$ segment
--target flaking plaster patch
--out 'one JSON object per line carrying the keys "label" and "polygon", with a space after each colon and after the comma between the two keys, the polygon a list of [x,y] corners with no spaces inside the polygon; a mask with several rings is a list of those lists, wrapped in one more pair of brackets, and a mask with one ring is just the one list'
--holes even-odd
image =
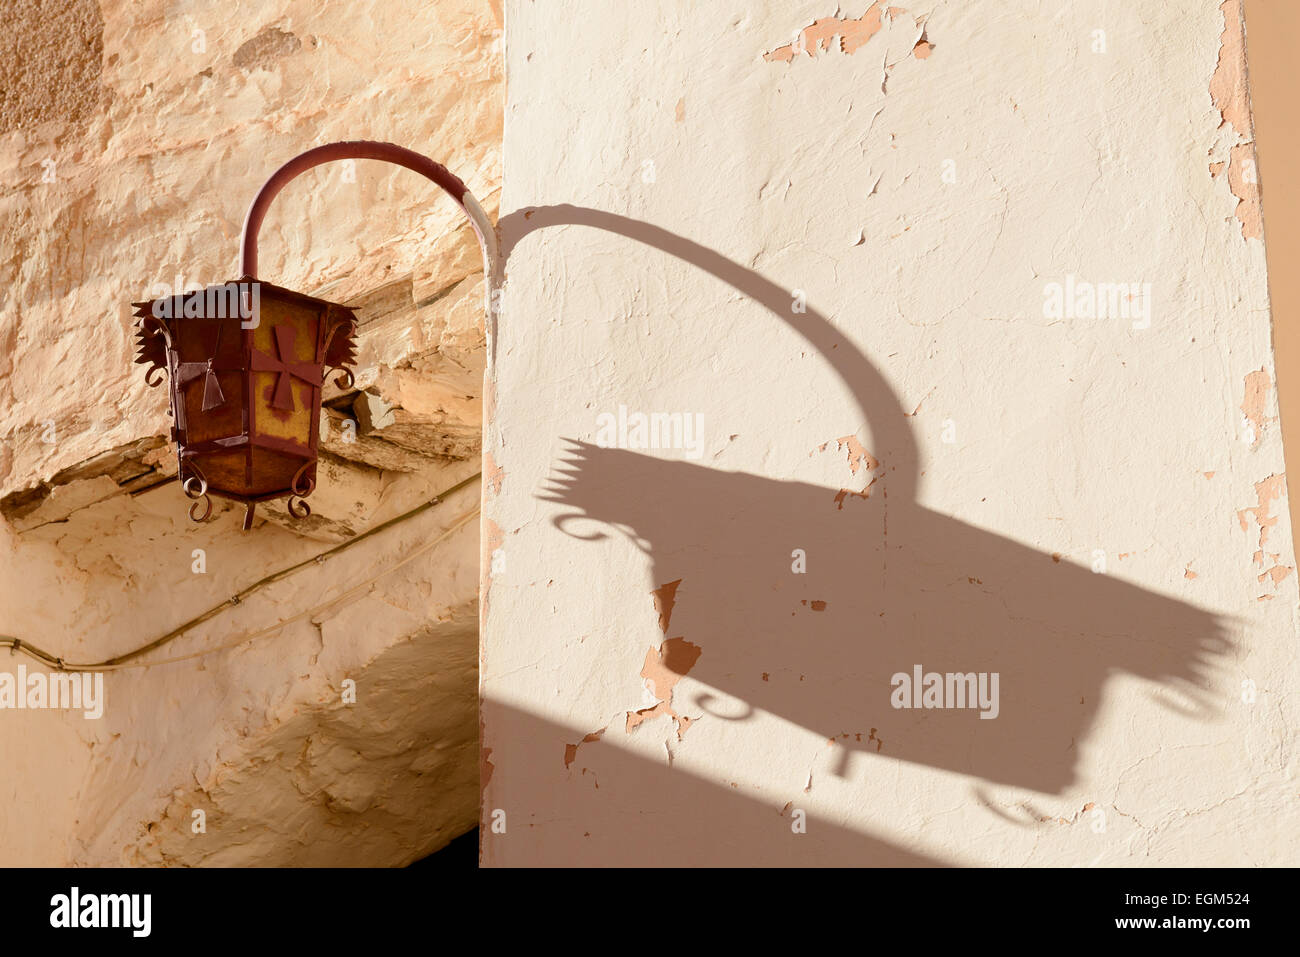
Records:
{"label": "flaking plaster patch", "polygon": [[1249,98],[1242,0],[1224,0],[1220,7],[1224,21],[1216,67],[1210,79],[1209,90],[1214,107],[1220,115],[1220,131],[1226,127],[1233,141],[1226,158],[1216,149],[1211,148],[1211,154],[1220,153],[1209,165],[1211,178],[1217,179],[1226,166],[1229,189],[1238,200],[1235,212],[1245,239],[1262,239],[1261,189],[1258,176]]}
{"label": "flaking plaster patch", "polygon": [[266,26],[256,35],[241,45],[233,54],[232,62],[235,67],[242,69],[273,69],[276,60],[294,53],[302,48],[302,41],[296,35],[273,26]]}
{"label": "flaking plaster patch", "polygon": [[654,706],[627,713],[625,731],[629,733],[645,722],[659,716],[669,716],[676,722],[677,736],[679,742],[695,719],[680,714],[673,708],[673,691],[677,683],[690,671],[701,655],[702,648],[681,637],[667,639],[657,649],[651,648],[648,653],[641,674],[647,688],[659,701]]}
{"label": "flaking plaster patch", "polygon": [[1259,532],[1257,543],[1259,550],[1255,557],[1256,564],[1262,564],[1262,550],[1268,540],[1270,531],[1278,522],[1278,516],[1272,513],[1272,503],[1276,500],[1280,500],[1286,489],[1284,473],[1276,473],[1255,484],[1257,505],[1238,510],[1237,514],[1239,522],[1243,531],[1248,531],[1252,520]]}
{"label": "flaking plaster patch", "polygon": [[811,57],[834,49],[851,56],[883,28],[881,3],[875,2],[859,18],[851,18],[835,16],[821,18],[799,31],[797,40],[763,55],[768,62],[791,62],[801,52]]}
{"label": "flaking plaster patch", "polygon": [[[833,51],[852,56],[889,25],[902,19],[907,12],[905,8],[891,7],[887,9],[877,0],[858,18],[838,15],[819,18],[797,32],[793,41],[763,54],[763,59],[768,62],[792,63],[801,53],[810,58]],[[925,17],[913,19],[917,33],[910,39],[907,54],[918,59],[927,59],[935,47],[926,36]],[[899,60],[886,63],[885,70],[895,66]]]}
{"label": "flaking plaster patch", "polygon": [[[874,472],[879,468],[881,463],[864,447],[855,435],[846,435],[835,440],[837,452],[847,450],[847,461],[851,474],[856,475],[865,463],[867,472]],[[817,452],[824,452],[830,445],[830,441],[818,446]]]}
{"label": "flaking plaster patch", "polygon": [[497,464],[493,455],[490,451],[484,454],[484,479],[485,487],[491,490],[493,495],[500,495],[505,476],[505,469]]}
{"label": "flaking plaster patch", "polygon": [[1241,224],[1243,239],[1263,239],[1261,192],[1255,156],[1255,147],[1253,141],[1236,145],[1231,149],[1227,170],[1229,187],[1238,200],[1236,215]]}
{"label": "flaking plaster patch", "polygon": [[1245,48],[1241,0],[1223,0],[1220,9],[1224,17],[1224,28],[1220,38],[1220,46],[1216,68],[1210,82],[1209,90],[1215,106],[1221,117],[1221,124],[1229,124],[1240,135],[1248,138],[1252,136],[1245,59]]}
{"label": "flaking plaster patch", "polygon": [[[664,640],[657,649],[653,647],[649,649],[640,675],[647,692],[656,701],[652,706],[625,713],[625,733],[630,733],[647,721],[660,716],[670,716],[676,723],[677,739],[681,741],[686,729],[697,719],[681,715],[673,708],[672,697],[674,687],[692,668],[702,653],[699,647],[681,637]],[[659,586],[651,592],[660,630],[666,635],[676,601],[676,593],[683,579],[678,579]],[[579,742],[565,745],[564,768],[569,769],[576,759],[579,748],[584,744],[599,741],[608,729],[607,725],[585,735]],[[668,759],[671,764],[672,751],[668,748]]]}
{"label": "flaking plaster patch", "polygon": [[870,497],[869,485],[867,490],[860,491],[852,491],[848,489],[842,488],[835,494],[833,500],[837,510],[842,510],[844,506],[844,502],[850,497],[865,499]]}
{"label": "flaking plaster patch", "polygon": [[1240,406],[1244,421],[1249,425],[1251,438],[1250,448],[1254,450],[1258,447],[1265,431],[1278,417],[1267,415],[1269,403],[1269,393],[1272,386],[1271,379],[1266,368],[1262,367],[1247,374],[1244,378],[1244,397]]}
{"label": "flaking plaster patch", "polygon": [[[857,490],[840,487],[833,500],[838,510],[842,510],[845,502],[850,496],[863,499],[870,498],[872,488],[883,475],[884,471],[881,462],[864,447],[855,435],[850,434],[834,440],[837,452],[845,452],[850,474],[856,477],[861,471],[870,476],[864,488]],[[828,440],[808,455],[825,452],[832,444]]]}
{"label": "flaking plaster patch", "polygon": [[566,769],[570,767],[576,758],[578,750],[581,744],[599,741],[604,734],[607,728],[602,728],[584,736],[580,742],[572,744],[567,744],[565,748],[564,765]]}
{"label": "flaking plaster patch", "polygon": [[652,592],[655,607],[658,617],[659,626],[662,632],[666,634],[669,626],[672,611],[676,603],[675,598],[677,590],[681,583],[681,578],[660,586]]}
{"label": "flaking plaster patch", "polygon": [[486,622],[488,614],[491,585],[493,574],[492,570],[494,553],[504,545],[505,531],[492,519],[484,518],[482,528],[482,542],[480,562],[480,621]]}

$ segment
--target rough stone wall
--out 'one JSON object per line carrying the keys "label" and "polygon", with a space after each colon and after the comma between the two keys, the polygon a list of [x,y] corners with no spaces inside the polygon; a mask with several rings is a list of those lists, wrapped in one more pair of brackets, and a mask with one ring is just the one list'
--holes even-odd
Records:
{"label": "rough stone wall", "polygon": [[[483,568],[483,862],[494,865],[580,863],[1177,865],[1290,863],[1296,855],[1296,578],[1273,382],[1269,308],[1238,3],[906,3],[578,4],[557,22],[540,3],[507,2],[506,285],[490,432]],[[924,672],[1000,675],[998,716],[893,694],[918,664]],[[653,413],[701,428],[653,438]]]}
{"label": "rough stone wall", "polygon": [[[439,0],[435,3],[171,2],[52,0],[7,8],[0,75],[0,629],[74,661],[98,661],[139,646],[272,574],[407,511],[478,472],[484,350],[482,267],[476,242],[455,204],[416,174],[370,162],[322,167],[293,182],[272,207],[261,234],[262,278],[357,307],[361,323],[356,390],[327,389],[322,464],[310,521],[292,523],[280,502],[260,508],[253,532],[239,532],[240,510],[219,507],[212,523],[192,526],[176,481],[164,390],[150,390],[132,361],[130,301],[236,277],[241,218],[256,189],[281,161],[322,142],[359,138],[392,141],[432,156],[460,175],[494,217],[499,197],[502,106],[501,11],[489,0]],[[478,485],[472,482],[439,506],[265,588],[158,651],[153,658],[198,655],[182,663],[107,672],[105,715],[98,721],[54,711],[0,711],[0,864],[401,864],[431,852],[475,823]],[[198,654],[283,621],[285,626],[231,649]],[[36,664],[5,654],[3,671]],[[207,830],[195,833],[193,811],[204,811]]]}

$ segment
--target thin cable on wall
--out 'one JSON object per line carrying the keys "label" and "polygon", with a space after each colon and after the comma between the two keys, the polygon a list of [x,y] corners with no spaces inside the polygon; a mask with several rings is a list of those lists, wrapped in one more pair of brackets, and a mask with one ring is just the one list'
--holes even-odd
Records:
{"label": "thin cable on wall", "polygon": [[338,604],[368,588],[380,578],[408,564],[438,545],[479,515],[480,509],[476,507],[459,517],[437,537],[413,550],[396,563],[327,600],[264,628],[242,634],[221,644],[182,656],[143,662],[133,660],[182,636],[198,625],[243,602],[247,597],[309,565],[317,565],[378,533],[408,520],[441,504],[444,499],[481,478],[480,472],[460,482],[412,510],[380,524],[336,546],[261,579],[219,604],[147,644],[118,656],[92,663],[70,663],[14,636],[0,635],[0,648],[9,647],[12,653],[21,652],[53,669],[67,672],[112,671],[148,667],[190,660],[218,652],[275,632]]}

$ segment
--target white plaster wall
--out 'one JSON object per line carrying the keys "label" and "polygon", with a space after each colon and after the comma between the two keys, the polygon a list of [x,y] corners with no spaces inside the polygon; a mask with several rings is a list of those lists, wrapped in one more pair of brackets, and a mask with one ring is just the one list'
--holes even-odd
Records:
{"label": "white plaster wall", "polygon": [[[1253,184],[1237,165],[1253,157],[1249,125],[1209,92],[1222,58],[1229,88],[1240,85],[1240,44],[1231,47],[1236,3],[931,3],[886,15],[864,43],[862,24],[831,25],[856,48],[764,59],[835,7],[827,3],[575,4],[506,3],[507,102],[502,237],[510,258],[485,447],[499,471],[486,493],[482,654],[484,863],[1282,864],[1295,862],[1296,580],[1275,405],[1263,244],[1250,226]],[[916,662],[929,669],[1000,672],[1001,715],[891,709],[888,676]],[[703,452],[595,448],[598,416],[620,408],[702,415]],[[1150,321],[1044,315],[1045,286],[1070,276],[1089,283],[1150,283]],[[840,8],[845,21],[873,13],[862,0]],[[807,573],[792,572],[793,550],[806,551]]]}

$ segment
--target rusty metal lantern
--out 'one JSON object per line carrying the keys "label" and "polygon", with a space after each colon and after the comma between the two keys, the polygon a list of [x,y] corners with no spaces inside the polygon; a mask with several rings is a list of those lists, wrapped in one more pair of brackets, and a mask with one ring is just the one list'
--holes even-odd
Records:
{"label": "rusty metal lantern", "polygon": [[392,144],[362,141],[327,144],[298,155],[278,169],[263,185],[246,214],[241,243],[241,278],[232,282],[134,304],[139,349],[134,362],[148,365],[145,382],[154,387],[170,379],[170,408],[182,490],[191,499],[190,518],[202,522],[212,514],[211,495],[247,504],[243,527],[250,529],[256,503],[286,497],[290,514],[299,519],[311,514],[306,498],[315,488],[323,384],[328,375],[340,373],[335,383],[346,390],[354,385],[350,366],[355,363],[356,318],[350,308],[258,280],[257,234],[271,202],[284,185],[305,170],[336,159],[377,159],[420,172],[450,194],[467,216],[480,242],[488,284],[489,355],[493,335],[492,290],[499,277],[495,229],[462,181],[433,160]]}
{"label": "rusty metal lantern", "polygon": [[189,517],[202,522],[212,513],[211,495],[246,503],[244,529],[250,528],[256,502],[288,497],[288,511],[298,519],[311,513],[305,498],[315,489],[322,389],[327,373],[342,370],[336,384],[346,389],[353,383],[349,367],[355,360],[356,317],[345,307],[246,277],[237,281],[136,304],[138,354],[135,362],[148,364],[146,382],[160,385],[164,369],[169,380],[172,439],[177,444],[179,476],[185,494],[194,500]]}

